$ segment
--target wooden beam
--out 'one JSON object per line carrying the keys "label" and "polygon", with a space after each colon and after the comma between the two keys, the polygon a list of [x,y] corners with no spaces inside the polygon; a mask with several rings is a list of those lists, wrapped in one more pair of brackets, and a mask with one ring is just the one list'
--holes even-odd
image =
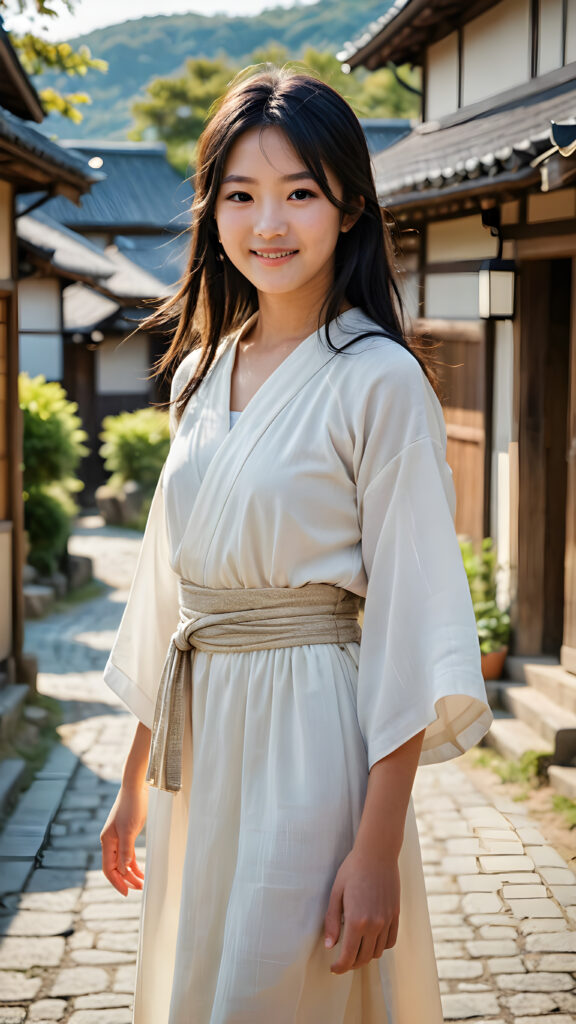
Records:
{"label": "wooden beam", "polygon": [[447,341],[463,341],[467,343],[480,344],[484,341],[485,333],[484,323],[478,320],[458,320],[418,318],[412,321],[413,333],[417,336],[427,337],[432,340]]}

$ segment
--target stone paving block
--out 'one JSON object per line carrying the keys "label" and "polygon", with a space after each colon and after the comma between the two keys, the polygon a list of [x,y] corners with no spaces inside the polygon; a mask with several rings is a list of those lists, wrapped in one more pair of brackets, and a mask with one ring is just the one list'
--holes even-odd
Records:
{"label": "stone paving block", "polygon": [[574,980],[570,974],[558,972],[535,971],[525,975],[511,974],[498,975],[495,979],[497,984],[500,988],[528,993],[533,992],[546,992],[569,991],[574,988]]}
{"label": "stone paving block", "polygon": [[462,942],[450,942],[434,941],[434,947],[435,955],[437,960],[444,959],[457,958],[464,955],[464,948]]}
{"label": "stone paving block", "polygon": [[508,828],[508,823],[504,815],[494,808],[486,805],[479,805],[474,807],[462,808],[462,815],[472,827],[479,826],[499,828]]}
{"label": "stone paving block", "polygon": [[519,838],[524,845],[546,845],[547,842],[545,838],[538,829],[531,827],[524,827],[517,830],[517,834]]}
{"label": "stone paving block", "polygon": [[544,846],[530,846],[525,847],[526,853],[537,867],[557,867],[566,869],[566,863],[557,851],[548,845]]}
{"label": "stone paving block", "polygon": [[551,890],[555,899],[563,906],[568,907],[572,907],[576,906],[576,884],[570,885],[552,885]]}
{"label": "stone paving block", "polygon": [[425,877],[425,884],[426,892],[431,894],[444,893],[451,893],[459,891],[455,880],[449,877],[432,875],[427,874]]}
{"label": "stone paving block", "polygon": [[20,1024],[26,1019],[26,1008],[22,1007],[10,1006],[11,1007],[6,1006],[2,1010],[1,1024]]}
{"label": "stone paving block", "polygon": [[85,793],[70,791],[66,796],[62,804],[62,810],[66,811],[77,810],[97,810],[100,806],[100,797],[95,794]]}
{"label": "stone paving block", "polygon": [[124,963],[130,963],[134,962],[134,954],[121,951],[115,951],[99,948],[94,949],[78,949],[71,952],[71,958],[75,963],[83,965],[107,964],[114,965]]}
{"label": "stone paving block", "polygon": [[509,911],[506,910],[499,914],[477,914],[471,915],[469,919],[472,926],[479,928],[486,925],[494,926],[500,928],[505,928],[512,927],[517,928],[519,923],[515,919]]}
{"label": "stone paving block", "polygon": [[470,838],[463,838],[447,839],[444,845],[447,852],[450,856],[455,856],[478,855],[484,851],[478,838],[468,837]]}
{"label": "stone paving block", "polygon": [[438,976],[442,979],[456,979],[480,977],[483,972],[483,967],[481,963],[460,959],[452,960],[447,959],[438,961]]}
{"label": "stone paving block", "polygon": [[502,890],[502,897],[507,900],[514,899],[522,899],[547,898],[547,888],[543,885],[505,885]]}
{"label": "stone paving block", "polygon": [[486,957],[513,956],[518,953],[518,947],[515,941],[508,939],[501,939],[497,940],[479,940],[467,941],[465,945],[470,956],[475,957]]}
{"label": "stone paving block", "polygon": [[60,1021],[64,1017],[67,1007],[67,1001],[58,999],[42,999],[32,1005],[29,1010],[28,1021],[33,1022]]}
{"label": "stone paving block", "polygon": [[133,966],[127,966],[119,967],[116,972],[113,988],[114,992],[134,992],[135,976],[135,965]]}
{"label": "stone paving block", "polygon": [[[136,919],[132,918],[120,919],[113,922],[114,931],[117,933],[132,932],[138,923]],[[104,920],[94,919],[90,919],[89,924],[89,929],[97,934],[103,932],[108,932],[112,926],[110,918]]]}
{"label": "stone paving block", "polygon": [[573,872],[568,868],[539,866],[538,871],[544,881],[550,885],[570,885],[574,884],[575,876]]}
{"label": "stone paving block", "polygon": [[480,928],[480,937],[485,940],[503,939],[501,940],[510,939],[515,940],[517,937],[517,931],[515,927],[511,927],[488,925],[482,925]]}
{"label": "stone paving block", "polygon": [[543,993],[519,993],[513,996],[503,996],[501,1000],[502,1004],[508,1007],[513,1015],[528,1013],[534,1015],[548,1013],[556,1009],[558,1005],[554,997]]}
{"label": "stone paving block", "polygon": [[503,908],[503,904],[499,896],[495,893],[490,892],[488,893],[468,893],[461,898],[462,908],[465,914],[492,913],[496,913]]}
{"label": "stone paving block", "polygon": [[40,911],[22,910],[14,916],[0,914],[0,935],[21,936],[34,936],[39,937],[44,936],[59,935],[71,929],[73,919],[71,914],[57,913],[45,913]]}
{"label": "stone paving block", "polygon": [[513,842],[517,842],[517,834],[515,830],[511,828],[507,828],[503,829],[486,826],[476,826],[473,831],[481,838],[494,841]]}
{"label": "stone paving block", "polygon": [[[26,886],[26,891],[30,893],[66,892],[77,891],[84,883],[84,872],[80,869],[68,871],[64,877],[60,871],[45,867],[41,867],[33,872]],[[60,909],[74,909],[72,908],[64,907]]]}
{"label": "stone paving block", "polygon": [[68,1021],[68,1024],[131,1024],[132,1020],[132,1011],[128,1008],[117,1008],[113,1009],[87,1010],[80,1010],[73,1012]]}
{"label": "stone paving block", "polygon": [[[42,977],[27,977],[20,971],[6,971],[2,970],[0,973],[0,1002],[14,1002],[32,1000],[38,992],[42,984]],[[1,1015],[4,1011],[0,1008],[0,1021]]]}
{"label": "stone paving block", "polygon": [[502,883],[500,877],[495,875],[487,875],[477,874],[475,875],[466,874],[458,876],[457,883],[462,893],[475,892],[494,892],[501,888]]}
{"label": "stone paving block", "polygon": [[78,929],[68,940],[68,947],[72,950],[93,948],[95,940],[95,935],[93,932],[86,929]]}
{"label": "stone paving block", "polygon": [[576,953],[576,932],[572,931],[538,934],[527,935],[526,940],[526,948],[527,952],[563,953]]}
{"label": "stone paving block", "polygon": [[433,934],[436,941],[455,941],[460,940],[473,939],[474,935],[473,929],[468,926],[463,925],[453,927],[447,926],[433,927]]}
{"label": "stone paving block", "polygon": [[133,1000],[133,996],[129,994],[103,992],[74,998],[74,1009],[105,1009],[131,1006]]}
{"label": "stone paving block", "polygon": [[8,937],[3,939],[0,949],[0,968],[23,970],[38,966],[52,967],[58,966],[64,954],[65,941],[62,937],[39,938]]}
{"label": "stone paving block", "polygon": [[487,962],[488,969],[491,974],[523,974],[527,971],[522,959],[519,955],[513,957],[503,957],[489,958]]}
{"label": "stone paving block", "polygon": [[83,850],[70,851],[58,850],[49,848],[42,853],[42,865],[44,868],[57,869],[68,871],[72,869],[85,868],[88,864],[88,854]]}
{"label": "stone paving block", "polygon": [[88,966],[79,966],[62,969],[56,977],[52,986],[51,995],[56,996],[67,996],[82,995],[106,990],[109,985],[109,979],[107,971],[100,967]]}
{"label": "stone paving block", "polygon": [[537,1016],[523,1016],[515,1018],[514,1024],[574,1024],[574,1018],[570,1015],[560,1013],[562,1014],[549,1014]]}
{"label": "stone paving block", "polygon": [[479,870],[477,860],[474,856],[458,856],[448,856],[442,859],[441,863],[442,869],[447,875],[463,875],[476,873]]}
{"label": "stone paving block", "polygon": [[[81,915],[84,920],[89,921],[94,919],[116,921],[123,919],[138,919],[140,915],[141,905],[141,900],[139,897],[138,902],[134,902],[129,899],[123,898],[124,902],[120,903],[113,902],[109,902],[98,904],[88,904],[83,907]],[[431,897],[439,899],[453,898],[455,897]]]}
{"label": "stone paving block", "polygon": [[431,913],[448,913],[451,911],[457,911],[461,903],[461,899],[459,895],[433,895],[428,898],[428,906]]}
{"label": "stone paving block", "polygon": [[509,871],[517,872],[534,870],[534,861],[528,856],[523,855],[513,856],[507,856],[489,855],[479,857],[482,870],[490,873],[494,872],[503,873]]}
{"label": "stone paving block", "polygon": [[10,893],[16,893],[21,891],[34,868],[34,859],[32,857],[25,859],[0,859],[0,897]]}
{"label": "stone paving block", "polygon": [[515,916],[519,918],[532,918],[539,917],[548,918],[556,916],[561,917],[562,915],[560,909],[549,899],[509,899],[508,902],[511,909]]}
{"label": "stone paving block", "polygon": [[567,930],[568,926],[566,922],[563,918],[544,918],[542,919],[526,919],[521,921],[520,925],[520,929],[523,934],[551,932],[558,932],[562,930]]}
{"label": "stone paving block", "polygon": [[529,970],[555,972],[553,971],[566,972],[576,972],[576,954],[572,953],[551,953],[540,956],[531,959],[527,957],[527,965]]}
{"label": "stone paving block", "polygon": [[[138,948],[139,932],[133,932],[117,934],[116,932],[110,932],[104,932],[98,935],[96,945],[98,949],[109,950],[117,950],[128,953],[136,953]],[[439,938],[449,938],[449,936],[439,936]]]}
{"label": "stone paving block", "polygon": [[497,1014],[499,1010],[497,999],[492,993],[471,994],[467,993],[443,995],[442,1004],[445,1020],[457,1020],[461,1021],[480,1016]]}

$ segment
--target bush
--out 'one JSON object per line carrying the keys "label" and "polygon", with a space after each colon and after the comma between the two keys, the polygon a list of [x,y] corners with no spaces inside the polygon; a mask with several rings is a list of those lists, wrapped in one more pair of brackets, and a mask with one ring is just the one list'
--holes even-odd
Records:
{"label": "bush", "polygon": [[487,537],[482,540],[480,552],[477,553],[472,541],[460,539],[460,548],[472,598],[481,653],[490,653],[508,645],[510,633],[510,618],[507,610],[501,610],[496,601],[497,587],[497,554],[492,538]]}
{"label": "bush", "polygon": [[72,495],[82,489],[84,485],[74,474],[80,460],[89,450],[83,443],[87,436],[77,415],[77,404],[68,400],[64,389],[56,382],[47,382],[43,376],[31,378],[26,372],[19,375],[19,400],[23,415],[23,470],[25,527],[28,531],[30,544],[29,562],[43,574],[49,575],[60,567],[65,552],[72,520],[78,509]]}
{"label": "bush", "polygon": [[154,408],[145,408],[129,413],[122,413],[105,417],[102,424],[104,429],[99,436],[104,442],[100,449],[100,455],[105,459],[105,468],[111,475],[109,482],[110,486],[120,488],[128,481],[134,481],[140,485],[145,493],[149,495],[154,491],[163,464],[167,456],[170,444],[169,423],[169,415]]}

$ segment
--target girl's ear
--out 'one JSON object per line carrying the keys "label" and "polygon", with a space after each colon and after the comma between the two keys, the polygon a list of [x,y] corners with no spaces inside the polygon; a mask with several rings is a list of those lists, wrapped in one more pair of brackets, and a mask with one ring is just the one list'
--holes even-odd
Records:
{"label": "girl's ear", "polygon": [[341,224],[340,232],[346,232],[350,230],[359,219],[365,207],[365,201],[364,196],[358,196],[356,199],[357,210],[351,214],[344,214]]}

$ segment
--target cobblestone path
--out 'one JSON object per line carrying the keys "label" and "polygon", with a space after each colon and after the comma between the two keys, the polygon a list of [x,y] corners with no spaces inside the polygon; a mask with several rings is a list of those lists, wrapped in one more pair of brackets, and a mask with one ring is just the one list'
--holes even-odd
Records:
{"label": "cobblestone path", "polygon": [[[38,652],[40,667],[39,690],[64,702],[64,742],[82,757],[51,830],[51,843],[23,893],[5,898],[0,920],[0,1023],[65,1021],[74,1024],[126,1024],[130,1023],[140,896],[132,891],[126,900],[107,884],[99,869],[99,833],[117,791],[121,765],[135,725],[101,681],[101,671],[122,610],[139,545],[139,535],[95,529],[96,520],[85,520],[85,527],[74,536],[74,550],[96,557],[96,572],[110,587],[105,595],[40,622],[28,623],[26,649]],[[420,769],[414,790],[446,1021],[479,1024],[567,1024],[576,1023],[576,877],[517,804],[506,799],[489,801],[455,762]],[[143,839],[138,852],[144,857]]]}

